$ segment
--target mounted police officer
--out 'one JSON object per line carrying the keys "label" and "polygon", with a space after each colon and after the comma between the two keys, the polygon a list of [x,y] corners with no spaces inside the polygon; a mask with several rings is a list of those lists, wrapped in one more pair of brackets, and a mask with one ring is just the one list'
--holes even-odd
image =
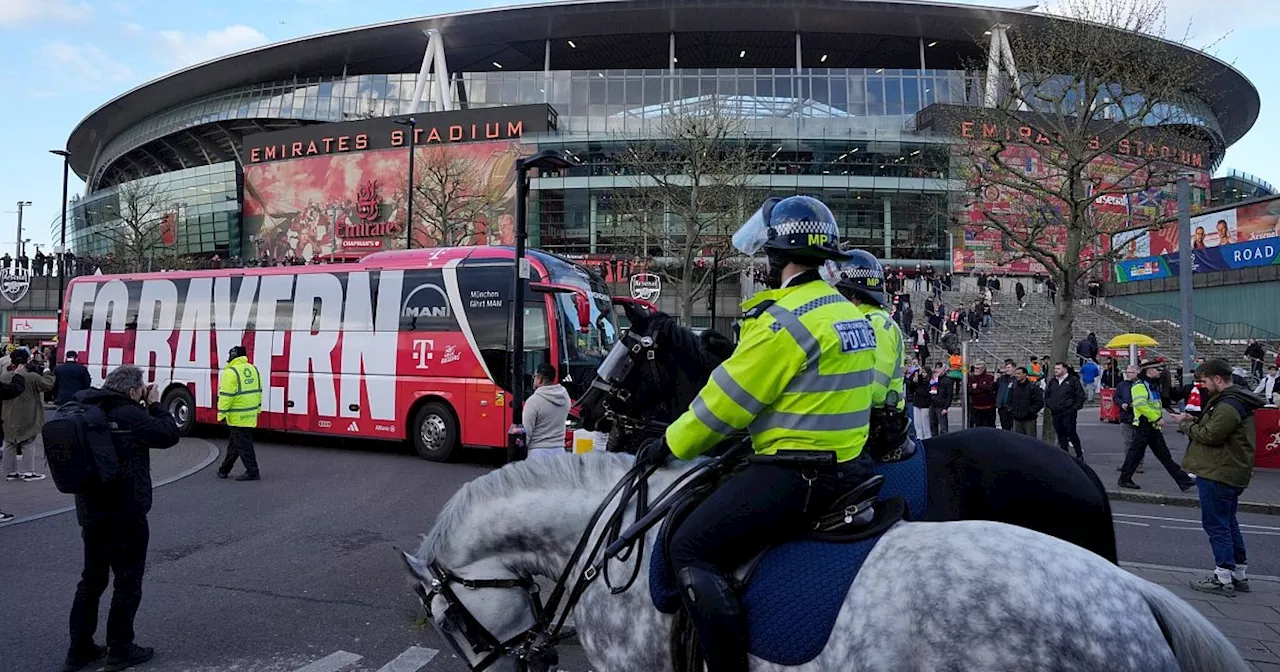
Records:
{"label": "mounted police officer", "polygon": [[876,332],[876,361],[872,384],[872,407],[867,450],[873,458],[887,461],[901,458],[912,450],[914,445],[908,441],[909,424],[905,411],[904,358],[904,338],[900,329],[886,308],[888,304],[884,272],[878,258],[865,251],[857,249],[849,251],[849,260],[827,265],[828,279],[844,297],[854,303],[865,316]]}
{"label": "mounted police officer", "polygon": [[751,256],[763,250],[768,259],[767,289],[746,301],[739,347],[715,371],[690,408],[667,429],[665,438],[647,444],[637,457],[641,463],[662,464],[672,455],[688,460],[743,430],[748,430],[755,453],[746,466],[695,507],[670,538],[669,551],[685,605],[698,631],[703,655],[710,672],[747,670],[746,620],[727,574],[781,537],[802,530],[837,499],[871,479],[873,461],[863,453],[871,410],[876,356],[876,332],[860,311],[823,280],[818,270],[828,261],[849,259],[839,248],[839,228],[828,206],[811,197],[770,198],[733,236],[734,247]]}

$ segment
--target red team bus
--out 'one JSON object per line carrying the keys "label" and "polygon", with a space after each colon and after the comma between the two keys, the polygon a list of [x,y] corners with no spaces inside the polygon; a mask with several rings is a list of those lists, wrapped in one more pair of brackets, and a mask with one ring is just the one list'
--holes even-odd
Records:
{"label": "red team bus", "polygon": [[[515,254],[511,248],[483,246],[374,253],[353,264],[211,270],[75,278],[67,289],[59,342],[63,351],[77,350],[98,386],[112,367],[128,363],[141,367],[185,432],[196,423],[215,423],[219,372],[232,345],[243,344],[264,376],[263,409],[258,426],[277,431],[412,441],[419,455],[430,460],[447,460],[460,445],[505,448],[511,417],[509,406],[509,314]],[[531,273],[524,314],[526,373],[542,362],[557,363],[575,399],[618,337],[608,290],[600,277],[571,262],[537,250],[528,251]]]}

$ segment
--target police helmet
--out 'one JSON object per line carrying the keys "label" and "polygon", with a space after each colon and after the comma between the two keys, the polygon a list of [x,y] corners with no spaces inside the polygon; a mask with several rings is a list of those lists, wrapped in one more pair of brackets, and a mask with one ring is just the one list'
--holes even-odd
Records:
{"label": "police helmet", "polygon": [[761,249],[780,253],[787,258],[819,265],[825,260],[845,260],[849,256],[839,249],[839,228],[829,208],[816,198],[805,196],[794,196],[780,199],[770,197],[733,237],[734,246],[745,254],[754,255]]}
{"label": "police helmet", "polygon": [[859,249],[848,251],[849,259],[838,263],[832,275],[836,287],[846,292],[852,292],[862,299],[884,308],[889,304],[885,291],[885,279],[883,269],[877,258],[870,253]]}

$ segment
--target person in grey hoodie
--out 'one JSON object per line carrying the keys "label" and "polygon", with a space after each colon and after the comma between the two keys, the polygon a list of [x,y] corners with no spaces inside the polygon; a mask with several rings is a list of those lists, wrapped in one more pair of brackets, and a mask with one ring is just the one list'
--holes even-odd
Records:
{"label": "person in grey hoodie", "polygon": [[537,367],[534,378],[535,391],[524,406],[523,419],[529,443],[529,457],[541,457],[565,453],[565,427],[571,403],[569,395],[565,388],[557,382],[558,376],[555,367],[544,363]]}

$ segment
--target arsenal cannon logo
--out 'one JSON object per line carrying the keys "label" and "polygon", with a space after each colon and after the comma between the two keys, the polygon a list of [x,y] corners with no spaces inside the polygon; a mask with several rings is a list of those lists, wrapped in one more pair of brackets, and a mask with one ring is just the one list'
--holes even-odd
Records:
{"label": "arsenal cannon logo", "polygon": [[641,273],[631,276],[630,281],[630,288],[632,297],[640,300],[652,302],[656,301],[660,293],[661,285],[660,277],[652,273]]}
{"label": "arsenal cannon logo", "polygon": [[30,285],[30,276],[28,270],[17,268],[6,268],[0,271],[0,295],[12,303],[17,303],[27,295]]}

